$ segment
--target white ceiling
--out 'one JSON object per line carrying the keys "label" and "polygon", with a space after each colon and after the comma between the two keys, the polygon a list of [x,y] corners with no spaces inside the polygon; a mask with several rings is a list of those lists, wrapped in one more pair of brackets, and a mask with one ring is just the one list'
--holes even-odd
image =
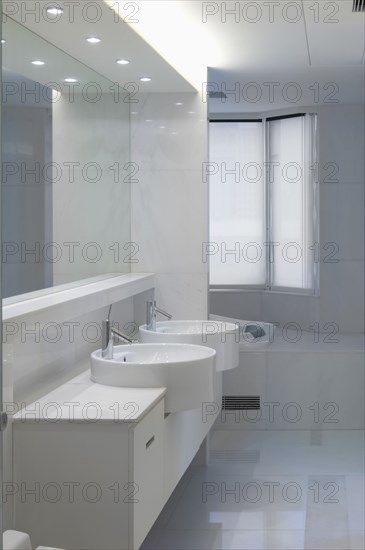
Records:
{"label": "white ceiling", "polygon": [[[42,72],[46,74],[42,82],[60,81],[71,73],[82,84],[100,80],[103,86],[105,78],[113,83],[118,82],[122,87],[129,83],[137,83],[140,92],[193,92],[192,86],[128,25],[121,19],[116,18],[115,13],[101,0],[90,2],[84,0],[76,1],[73,10],[70,6],[72,1],[55,0],[54,4],[63,8],[65,12],[53,22],[49,21],[50,16],[43,16],[42,5],[51,6],[53,1],[37,0],[14,0],[3,5],[3,9],[6,14],[6,4],[10,5],[8,13],[13,13],[3,24],[2,36],[6,39],[3,49],[3,57],[12,65],[8,69],[14,70],[19,64],[23,65],[23,74],[29,78],[42,81]],[[15,34],[12,19],[47,42],[43,42],[23,33],[23,38],[19,42],[20,28]],[[41,59],[47,62],[43,67],[31,66],[31,59]],[[102,41],[98,44],[89,44],[85,39],[91,36],[98,36]],[[118,65],[115,61],[119,59],[126,59],[130,61],[130,65]],[[139,82],[142,76],[152,76],[152,81],[147,83]],[[39,10],[39,20],[30,12]],[[88,11],[82,11],[87,3],[91,6]],[[52,46],[56,46],[61,51],[57,54]],[[92,4],[98,4],[98,11],[92,8]],[[75,64],[78,59],[85,66]],[[91,22],[93,18],[98,19],[95,23]],[[21,55],[12,55],[15,51]],[[17,5],[16,13],[12,12]]]}
{"label": "white ceiling", "polygon": [[[310,66],[328,66],[359,65],[364,62],[364,13],[352,13],[352,0],[319,1],[305,0],[269,0],[265,2],[251,2],[247,1],[235,2],[209,2],[191,1],[183,2],[184,8],[196,19],[200,17],[202,27],[214,37],[222,54],[219,59],[208,59],[208,65],[217,69],[253,70],[258,68],[267,69],[271,67],[279,68],[304,68]],[[206,23],[202,21],[207,8],[206,4],[213,4],[218,11],[215,15],[205,15]],[[227,14],[224,21],[224,7],[232,9],[236,4],[241,8],[233,15]],[[315,4],[319,6],[317,14],[314,8]]]}
{"label": "white ceiling", "polygon": [[[234,94],[229,94],[226,102],[215,99],[210,102],[210,112],[252,112],[310,105],[326,102],[364,102],[364,14],[352,13],[352,0],[338,0],[334,2],[304,0],[300,2],[281,1],[275,12],[276,16],[271,24],[268,19],[268,8],[258,22],[253,24],[243,20],[238,24],[230,22],[226,30],[222,30],[223,24],[214,23],[216,36],[223,44],[223,38],[227,56],[223,63],[211,65],[208,80],[218,85],[219,89],[234,89],[238,82],[241,95],[238,103]],[[275,84],[274,93],[275,102],[270,102],[268,83]],[[284,7],[290,4],[296,4],[301,7],[301,11],[296,12]],[[285,18],[294,18],[298,14],[298,22],[288,23]],[[300,97],[297,102],[289,103],[287,96],[295,99],[297,93]],[[257,87],[245,88],[249,82],[257,83]],[[318,13],[312,10],[316,4],[319,8]],[[247,101],[259,97],[257,102]],[[295,84],[291,87],[287,87],[290,82]]]}
{"label": "white ceiling", "polygon": [[[233,94],[228,94],[228,101],[211,100],[210,107],[213,112],[251,112],[291,105],[282,95],[295,92],[295,88],[285,89],[286,83],[295,82],[302,93],[300,100],[290,106],[315,104],[313,85],[318,82],[319,100],[337,99],[342,102],[359,102],[364,100],[364,14],[352,13],[352,0],[294,0],[205,2],[198,0],[146,0],[131,2],[120,0],[97,0],[103,15],[97,23],[89,23],[83,16],[81,7],[75,7],[75,22],[70,22],[68,4],[64,5],[65,12],[59,22],[51,24],[41,19],[37,24],[32,17],[23,18],[22,24],[115,83],[138,82],[141,91],[192,91],[191,82],[199,90],[207,79],[219,90],[231,89],[238,85],[241,94],[239,102]],[[262,96],[258,102],[245,100],[245,93],[255,93],[254,87],[249,90],[244,87],[252,81],[261,88]],[[110,9],[108,3],[118,7],[123,18],[129,13],[132,20],[127,24]],[[275,102],[270,102],[266,83],[275,83]],[[100,44],[90,45],[84,39],[92,34],[103,38]],[[114,62],[121,57],[129,59],[131,65],[119,66]],[[154,79],[149,83],[139,83],[139,76],[149,75]],[[224,20],[224,8],[231,10],[239,6],[235,15],[227,14]],[[17,4],[30,6],[39,2],[15,0]],[[13,18],[21,22],[21,9]],[[217,12],[207,16],[207,9]],[[63,0],[55,2],[63,6]],[[337,91],[327,83],[333,83]],[[74,3],[82,6],[83,1]]]}
{"label": "white ceiling", "polygon": [[[244,101],[237,101],[232,93],[225,102],[215,99],[209,103],[212,112],[248,112],[294,106],[282,98],[282,88],[289,82],[295,82],[302,94],[296,105],[305,105],[330,99],[345,102],[364,102],[364,28],[365,13],[352,13],[352,0],[313,0],[221,1],[209,2],[197,0],[167,1],[138,1],[139,11],[139,23],[134,24],[134,28],[189,80],[199,87],[206,78],[205,68],[209,67],[208,80],[221,89],[233,89],[237,82],[241,88],[251,81],[261,86],[263,96],[257,105]],[[275,103],[270,103],[269,97],[265,98],[265,82],[278,83],[279,87],[275,89]],[[315,90],[309,90],[317,81],[319,88],[319,97],[314,97]],[[164,31],[164,25],[169,27],[169,31]],[[116,0],[104,0],[114,4]]]}

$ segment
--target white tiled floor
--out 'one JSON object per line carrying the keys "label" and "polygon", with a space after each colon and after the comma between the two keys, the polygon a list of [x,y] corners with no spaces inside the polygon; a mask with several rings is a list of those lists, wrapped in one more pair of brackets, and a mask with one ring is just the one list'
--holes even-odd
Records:
{"label": "white tiled floor", "polygon": [[162,512],[144,543],[143,550],[321,550],[364,550],[364,432],[355,430],[339,431],[225,431],[212,431],[211,438],[211,457],[208,467],[190,466]]}

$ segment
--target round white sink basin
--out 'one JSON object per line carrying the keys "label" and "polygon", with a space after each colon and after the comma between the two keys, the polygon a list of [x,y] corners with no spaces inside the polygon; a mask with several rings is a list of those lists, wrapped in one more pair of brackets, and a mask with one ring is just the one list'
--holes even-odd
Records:
{"label": "round white sink basin", "polygon": [[100,349],[91,354],[91,381],[104,385],[126,387],[166,387],[165,412],[172,412],[193,409],[202,407],[203,403],[214,401],[215,350],[208,347],[194,345],[174,343],[141,343],[121,345],[114,347],[113,359],[102,358]]}
{"label": "round white sink basin", "polygon": [[147,330],[147,325],[139,326],[140,342],[150,343],[154,342],[165,343],[184,343],[205,346],[215,349],[217,354],[216,361],[216,371],[228,370],[237,367],[239,363],[239,327],[236,323],[216,320],[173,320],[169,321],[156,322],[156,331]]}

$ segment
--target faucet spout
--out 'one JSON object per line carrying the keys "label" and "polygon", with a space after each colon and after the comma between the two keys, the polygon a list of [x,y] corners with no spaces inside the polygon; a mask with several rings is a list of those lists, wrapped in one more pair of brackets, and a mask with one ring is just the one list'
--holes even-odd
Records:
{"label": "faucet spout", "polygon": [[121,332],[116,330],[115,328],[111,328],[112,335],[119,339],[124,341],[130,344],[132,344],[134,340],[128,337],[128,336]]}
{"label": "faucet spout", "polygon": [[148,330],[156,331],[156,319],[157,313],[167,318],[168,319],[172,319],[172,315],[158,307],[157,308],[156,301],[154,300],[151,300],[147,301],[147,317],[146,321],[147,329]]}
{"label": "faucet spout", "polygon": [[102,358],[109,359],[113,359],[113,355],[114,341],[115,337],[131,344],[133,343],[133,340],[121,332],[116,330],[111,324],[111,321],[109,319],[102,321],[102,345],[101,352]]}

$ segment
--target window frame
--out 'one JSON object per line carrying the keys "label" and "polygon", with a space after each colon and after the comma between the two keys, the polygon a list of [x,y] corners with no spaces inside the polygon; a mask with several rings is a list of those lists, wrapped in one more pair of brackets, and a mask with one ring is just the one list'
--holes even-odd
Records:
{"label": "window frame", "polygon": [[[265,284],[212,284],[209,282],[209,291],[262,292],[274,294],[286,294],[306,296],[319,296],[319,262],[314,260],[312,265],[314,273],[313,276],[314,283],[313,288],[287,287],[285,286],[274,286],[270,283],[273,279],[272,272],[273,262],[271,262],[272,254],[272,247],[265,248],[266,266],[265,272],[266,278]],[[299,112],[283,113],[279,114],[268,113],[256,114],[251,118],[242,117],[232,118],[216,118],[210,117],[208,123],[240,123],[261,122],[263,126],[263,161],[265,166],[269,157],[268,124],[271,121],[299,117],[304,117],[307,115],[311,115],[315,117],[312,145],[314,156],[312,160],[313,164],[318,166],[319,149],[318,128],[318,113],[313,110],[302,110]],[[266,243],[271,242],[272,226],[272,216],[271,207],[272,203],[271,192],[271,186],[268,181],[267,174],[265,171],[264,186],[264,212],[266,232]],[[312,232],[314,236],[314,243],[319,245],[319,182],[317,173],[314,189],[313,199],[315,208],[317,215],[312,227]],[[209,213],[209,228],[210,226],[210,211]],[[210,280],[210,268],[209,270],[209,278]]]}

